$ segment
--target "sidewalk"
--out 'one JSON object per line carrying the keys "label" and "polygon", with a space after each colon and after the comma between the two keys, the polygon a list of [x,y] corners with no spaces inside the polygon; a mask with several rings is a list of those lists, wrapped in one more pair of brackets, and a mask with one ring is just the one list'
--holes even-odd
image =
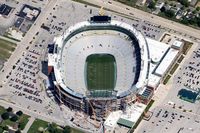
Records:
{"label": "sidewalk", "polygon": [[33,123],[35,119],[34,117],[30,117],[30,118],[27,124],[26,125],[26,126],[22,132],[23,133],[27,133],[29,129]]}

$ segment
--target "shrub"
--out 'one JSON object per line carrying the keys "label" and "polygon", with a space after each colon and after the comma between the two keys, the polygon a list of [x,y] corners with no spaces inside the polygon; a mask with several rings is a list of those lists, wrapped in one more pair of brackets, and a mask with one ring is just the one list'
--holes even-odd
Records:
{"label": "shrub", "polygon": [[21,130],[17,130],[17,131],[14,132],[16,133],[21,133]]}
{"label": "shrub", "polygon": [[7,120],[9,118],[9,114],[10,113],[6,112],[1,115],[1,116],[3,120]]}
{"label": "shrub", "polygon": [[151,1],[148,6],[148,8],[152,9],[156,9],[155,8],[156,3],[153,1]]}
{"label": "shrub", "polygon": [[166,10],[165,13],[166,16],[170,18],[174,17],[175,15],[174,11],[172,10]]}
{"label": "shrub", "polygon": [[9,119],[14,122],[16,122],[18,120],[18,116],[16,115],[13,116]]}
{"label": "shrub", "polygon": [[6,112],[12,112],[14,110],[10,107],[9,106],[6,110],[8,111]]}
{"label": "shrub", "polygon": [[25,122],[20,122],[19,121],[18,128],[22,130],[25,128],[26,124]]}
{"label": "shrub", "polygon": [[65,126],[63,130],[63,133],[70,133],[71,131],[71,130],[70,126]]}
{"label": "shrub", "polygon": [[0,127],[0,133],[3,133],[4,131],[2,127]]}
{"label": "shrub", "polygon": [[15,113],[19,116],[20,116],[24,113],[21,111],[19,111]]}
{"label": "shrub", "polygon": [[3,128],[3,130],[7,130],[6,131],[9,129],[8,126],[5,125]]}

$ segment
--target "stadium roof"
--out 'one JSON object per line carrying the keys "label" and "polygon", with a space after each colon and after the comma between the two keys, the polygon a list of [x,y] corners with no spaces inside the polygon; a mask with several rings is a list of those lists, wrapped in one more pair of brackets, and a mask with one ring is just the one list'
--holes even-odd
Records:
{"label": "stadium roof", "polygon": [[175,58],[177,55],[179,51],[180,50],[178,50],[171,48],[170,48],[168,52],[167,52],[165,57],[164,57],[162,61],[159,65],[155,71],[155,75],[156,74],[160,76],[164,76],[163,75],[169,67],[170,66],[172,62]]}
{"label": "stadium roof", "polygon": [[[148,82],[148,86],[150,86],[154,88],[160,83],[161,77],[157,75],[153,74],[153,73],[155,69],[159,64],[161,60],[165,55],[166,51],[168,50],[170,46],[164,43],[154,40],[150,38],[146,38],[150,51],[150,56],[151,60],[149,76]],[[142,94],[145,89],[144,89],[140,91],[140,94]]]}
{"label": "stadium roof", "polygon": [[[150,59],[149,58],[148,47],[145,39],[142,34],[135,30],[132,26],[127,24],[123,22],[113,20],[109,23],[91,23],[88,21],[77,23],[76,25],[69,27],[67,31],[61,36],[55,38],[55,42],[58,47],[58,52],[54,53],[54,57],[48,56],[52,59],[49,59],[51,64],[54,64],[55,75],[57,83],[66,91],[74,95],[84,97],[87,91],[85,84],[84,76],[81,75],[82,71],[83,73],[85,68],[80,66],[85,64],[85,60],[83,58],[87,57],[88,52],[83,53],[80,61],[78,55],[82,51],[96,52],[101,53],[105,53],[105,49],[99,48],[94,49],[98,51],[94,51],[87,46],[87,45],[73,45],[74,42],[78,43],[78,40],[81,40],[80,44],[84,41],[88,42],[83,44],[97,45],[93,43],[95,42],[106,41],[113,42],[113,44],[125,44],[128,46],[118,50],[122,50],[122,53],[117,52],[117,63],[124,62],[126,70],[118,69],[118,76],[123,70],[128,76],[124,77],[123,74],[117,77],[117,81],[116,86],[118,89],[115,88],[116,94],[118,96],[125,96],[141,88],[146,85],[148,77]],[[133,47],[131,41],[135,41],[129,38],[125,33],[119,31],[111,30],[105,30],[108,34],[104,38],[106,39],[98,39],[96,35],[100,33],[95,30],[89,30],[86,35],[81,31],[82,27],[84,30],[87,26],[100,27],[100,26],[105,28],[114,27],[118,27],[115,29],[124,29],[131,33],[138,40],[141,54],[141,71],[138,72],[137,67],[133,67],[133,64],[136,64],[132,58],[134,57],[131,53],[135,52],[129,47]],[[139,74],[137,77],[138,78],[137,83],[133,84],[134,79],[134,75],[129,75],[134,71]],[[72,45],[76,47],[67,54],[61,54],[64,52]],[[71,61],[73,62],[69,65],[65,65],[66,61],[65,57],[68,58],[68,63]],[[87,34],[91,34],[91,32],[95,32],[91,38],[87,38]],[[116,34],[118,31],[117,35],[122,37],[117,37],[111,36],[114,32]],[[119,80],[121,84],[125,84],[124,86],[118,86],[118,81]],[[78,74],[77,78],[73,78],[72,74],[73,75],[77,73]],[[66,74],[69,75],[68,80],[65,80]],[[109,37],[108,31],[111,31],[110,39]],[[124,66],[119,64],[121,69]],[[110,47],[116,47],[117,50],[118,45]],[[68,83],[71,83],[72,86],[70,87]],[[113,51],[108,48],[109,52]],[[122,82],[122,78],[127,80],[123,81]],[[85,36],[83,40],[81,36]],[[75,51],[79,51],[76,55]],[[72,54],[72,52],[74,56],[68,56]],[[66,85],[65,81],[69,81]],[[122,58],[123,55],[127,58]],[[74,70],[68,69],[70,67]],[[132,85],[131,88],[127,86]],[[93,38],[95,41],[90,40]],[[75,83],[70,82],[72,81],[75,81]],[[131,59],[134,62],[130,62]],[[63,69],[67,66],[67,69]],[[80,84],[82,86],[76,86]],[[69,70],[67,73],[66,70]],[[115,53],[110,53],[113,54]],[[62,61],[63,58],[63,63]],[[64,78],[63,76],[64,73]]]}
{"label": "stadium roof", "polygon": [[[166,71],[178,53],[180,51],[172,48],[171,48],[169,44],[167,44],[148,38],[147,39],[148,44],[150,51],[150,56],[151,60],[150,69],[150,73],[148,82],[148,86],[150,86],[154,88],[158,86],[163,75]],[[178,46],[177,47],[181,46],[180,42],[175,42],[178,40],[174,40],[173,44],[174,43],[180,43],[176,45]],[[141,90],[140,94],[142,94],[144,90]]]}
{"label": "stadium roof", "polygon": [[151,60],[155,62],[156,63],[160,61],[162,57],[165,53],[166,51],[170,46],[166,44],[152,39],[148,38],[145,39],[147,40],[150,51],[150,56]]}
{"label": "stadium roof", "polygon": [[148,84],[148,86],[155,88],[159,85],[161,78],[161,77],[151,73],[149,77]]}

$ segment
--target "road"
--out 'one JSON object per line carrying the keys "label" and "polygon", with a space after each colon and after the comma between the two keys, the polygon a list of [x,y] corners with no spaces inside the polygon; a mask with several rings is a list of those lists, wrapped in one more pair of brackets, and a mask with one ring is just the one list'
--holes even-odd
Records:
{"label": "road", "polygon": [[[107,9],[120,13],[125,14],[131,17],[134,17],[143,19],[143,20],[151,22],[155,24],[160,25],[167,28],[168,30],[168,28],[194,37],[200,39],[200,30],[195,29],[181,24],[164,18],[151,14],[135,8],[133,8],[129,6],[122,4],[118,2],[112,1],[112,4],[110,4],[107,2],[112,0],[102,0],[104,1],[96,0],[83,0],[85,1],[92,4],[100,6],[102,6]],[[130,15],[131,12],[134,15]],[[128,8],[129,10],[126,9]]]}

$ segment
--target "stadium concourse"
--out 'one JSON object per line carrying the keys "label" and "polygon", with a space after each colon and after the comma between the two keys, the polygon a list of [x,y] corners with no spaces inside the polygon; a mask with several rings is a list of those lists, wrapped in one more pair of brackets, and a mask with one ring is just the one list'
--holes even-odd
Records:
{"label": "stadium concourse", "polygon": [[[134,29],[132,26],[120,21],[112,20],[107,16],[95,16],[89,21],[80,22],[68,28],[69,29],[60,36],[55,37],[53,44],[49,46],[48,63],[49,78],[52,84],[51,88],[55,90],[57,99],[58,99],[59,103],[66,105],[72,109],[85,112],[86,114],[94,116],[98,120],[104,119],[108,114],[114,110],[122,110],[126,109],[127,104],[136,100],[136,94],[147,85],[150,63],[148,47],[146,40],[141,33]],[[91,63],[87,61],[88,57],[92,57],[97,55],[98,60],[103,60],[104,64],[100,64],[104,68],[87,68],[87,65]],[[97,77],[110,72],[110,80],[113,79],[109,87],[104,86],[108,81]],[[108,55],[113,56],[113,65],[106,66],[105,62],[108,58]],[[93,72],[90,71],[94,71],[92,75],[95,80],[88,80],[88,76]],[[92,89],[87,85],[94,82]],[[102,59],[100,58],[106,55],[106,58]]]}

